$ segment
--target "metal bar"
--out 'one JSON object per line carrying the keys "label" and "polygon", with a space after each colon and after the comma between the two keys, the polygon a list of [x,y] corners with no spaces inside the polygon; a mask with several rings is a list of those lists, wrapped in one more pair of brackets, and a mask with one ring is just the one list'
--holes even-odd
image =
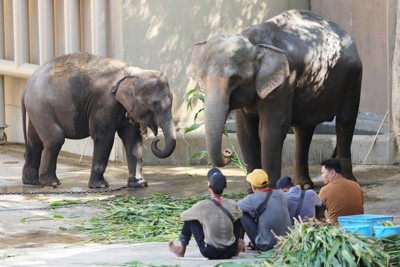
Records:
{"label": "metal bar", "polygon": [[14,61],[2,60],[0,58],[0,75],[10,76],[15,77],[28,79],[33,73],[39,66],[40,65],[26,63],[22,64],[17,67],[16,68],[16,64]]}
{"label": "metal bar", "polygon": [[365,164],[368,157],[376,141],[377,137],[378,136],[383,125],[387,116],[388,116],[388,111],[386,111],[385,115],[381,123],[373,140],[370,147],[368,152],[362,164],[363,165]]}

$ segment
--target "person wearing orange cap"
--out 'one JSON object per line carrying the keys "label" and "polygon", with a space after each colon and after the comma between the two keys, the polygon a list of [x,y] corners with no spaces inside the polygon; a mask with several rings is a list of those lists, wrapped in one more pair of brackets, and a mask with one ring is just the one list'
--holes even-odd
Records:
{"label": "person wearing orange cap", "polygon": [[284,193],[280,190],[274,190],[273,188],[269,188],[269,179],[267,173],[261,169],[256,169],[247,175],[246,179],[251,185],[252,190],[254,193],[247,196],[243,199],[238,201],[238,206],[243,211],[243,215],[241,219],[242,226],[251,241],[250,246],[255,249],[261,251],[266,251],[272,249],[277,242],[277,240],[274,234],[278,236],[286,234],[291,223],[287,205],[287,201]]}
{"label": "person wearing orange cap", "polygon": [[221,197],[226,186],[226,178],[218,168],[212,168],[208,173],[208,189],[211,194],[211,199],[203,200],[197,203],[189,209],[185,211],[181,214],[181,218],[184,222],[179,238],[181,246],[174,245],[172,241],[168,242],[169,249],[178,257],[184,257],[187,246],[192,236],[196,241],[200,251],[203,256],[209,259],[228,259],[239,254],[243,250],[245,245],[243,240],[239,239],[240,231],[240,218],[243,212],[238,208],[237,203],[233,200]]}

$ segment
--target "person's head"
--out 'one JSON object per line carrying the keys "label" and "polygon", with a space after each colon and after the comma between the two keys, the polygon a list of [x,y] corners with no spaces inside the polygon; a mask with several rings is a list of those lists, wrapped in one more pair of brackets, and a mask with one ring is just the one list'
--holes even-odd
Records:
{"label": "person's head", "polygon": [[209,170],[207,175],[208,179],[208,185],[209,189],[211,189],[215,195],[222,195],[223,192],[226,187],[226,178],[218,168],[213,168]]}
{"label": "person's head", "polygon": [[269,178],[267,174],[264,170],[260,169],[254,169],[252,172],[247,175],[246,180],[251,184],[253,191],[260,190],[265,188],[268,187],[269,183]]}
{"label": "person's head", "polygon": [[294,186],[293,182],[291,178],[292,177],[287,176],[283,176],[277,181],[276,188],[281,189],[281,190],[286,192],[289,191],[290,188]]}
{"label": "person's head", "polygon": [[327,184],[339,177],[341,177],[342,170],[341,166],[340,161],[334,158],[330,158],[332,159],[327,159],[322,161],[321,164],[321,177],[324,183]]}

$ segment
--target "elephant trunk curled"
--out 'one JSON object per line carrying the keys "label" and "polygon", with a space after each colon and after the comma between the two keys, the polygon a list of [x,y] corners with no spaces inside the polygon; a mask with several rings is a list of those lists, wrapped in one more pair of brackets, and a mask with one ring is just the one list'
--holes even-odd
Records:
{"label": "elephant trunk curled", "polygon": [[176,136],[174,124],[172,119],[170,119],[160,124],[161,129],[163,130],[165,145],[164,149],[162,150],[158,148],[158,142],[160,141],[157,136],[152,142],[151,145],[151,149],[154,155],[159,158],[165,158],[170,156],[173,152],[176,146]]}
{"label": "elephant trunk curled", "polygon": [[212,97],[206,97],[204,108],[204,113],[206,144],[207,149],[210,162],[215,166],[220,167],[227,165],[231,161],[227,158],[223,157],[221,150],[221,146],[222,138],[224,127],[227,117],[229,113],[228,105],[223,103],[227,101],[222,101],[218,98]]}

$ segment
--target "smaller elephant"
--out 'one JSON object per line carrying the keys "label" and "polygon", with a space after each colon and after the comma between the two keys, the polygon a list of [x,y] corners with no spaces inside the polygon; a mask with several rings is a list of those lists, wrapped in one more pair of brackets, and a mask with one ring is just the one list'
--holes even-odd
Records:
{"label": "smaller elephant", "polygon": [[193,51],[191,63],[192,77],[205,91],[204,113],[206,144],[209,157],[212,164],[219,167],[229,164],[229,158],[221,153],[221,141],[224,125],[228,115],[232,110],[236,110],[236,128],[239,145],[249,172],[260,168],[265,170],[270,178],[270,186],[274,187],[281,175],[282,149],[289,127],[293,128],[296,141],[295,150],[294,177],[295,183],[307,187],[314,186],[309,174],[308,161],[308,153],[315,127],[325,121],[331,121],[336,117],[336,129],[337,143],[333,155],[341,161],[344,177],[355,180],[352,170],[351,155],[351,145],[358,112],[362,78],[362,63],[355,43],[350,35],[333,22],[324,19],[308,11],[289,10],[263,23],[249,27],[238,34],[228,36],[220,35],[212,36],[208,41],[196,44]]}
{"label": "smaller elephant", "polygon": [[[66,138],[71,139],[81,139],[89,136],[93,139],[94,147],[90,178],[88,184],[90,188],[102,188],[110,186],[103,176],[106,168],[116,132],[122,140],[126,154],[129,173],[127,186],[138,188],[147,186],[147,182],[142,175],[142,132],[150,128],[156,137],[153,141],[151,147],[153,154],[160,158],[165,158],[171,155],[176,145],[176,134],[171,109],[173,99],[166,76],[157,71],[139,69],[117,59],[105,58],[87,53],[73,53],[52,59],[37,69],[27,82],[22,97],[23,130],[26,147],[25,152],[25,162],[22,174],[22,183],[30,185],[56,186],[61,184],[56,175],[56,168],[57,158]],[[159,140],[157,137],[159,125],[163,131],[165,142],[164,150],[157,146]],[[26,127],[26,112],[29,118],[27,134]]]}

